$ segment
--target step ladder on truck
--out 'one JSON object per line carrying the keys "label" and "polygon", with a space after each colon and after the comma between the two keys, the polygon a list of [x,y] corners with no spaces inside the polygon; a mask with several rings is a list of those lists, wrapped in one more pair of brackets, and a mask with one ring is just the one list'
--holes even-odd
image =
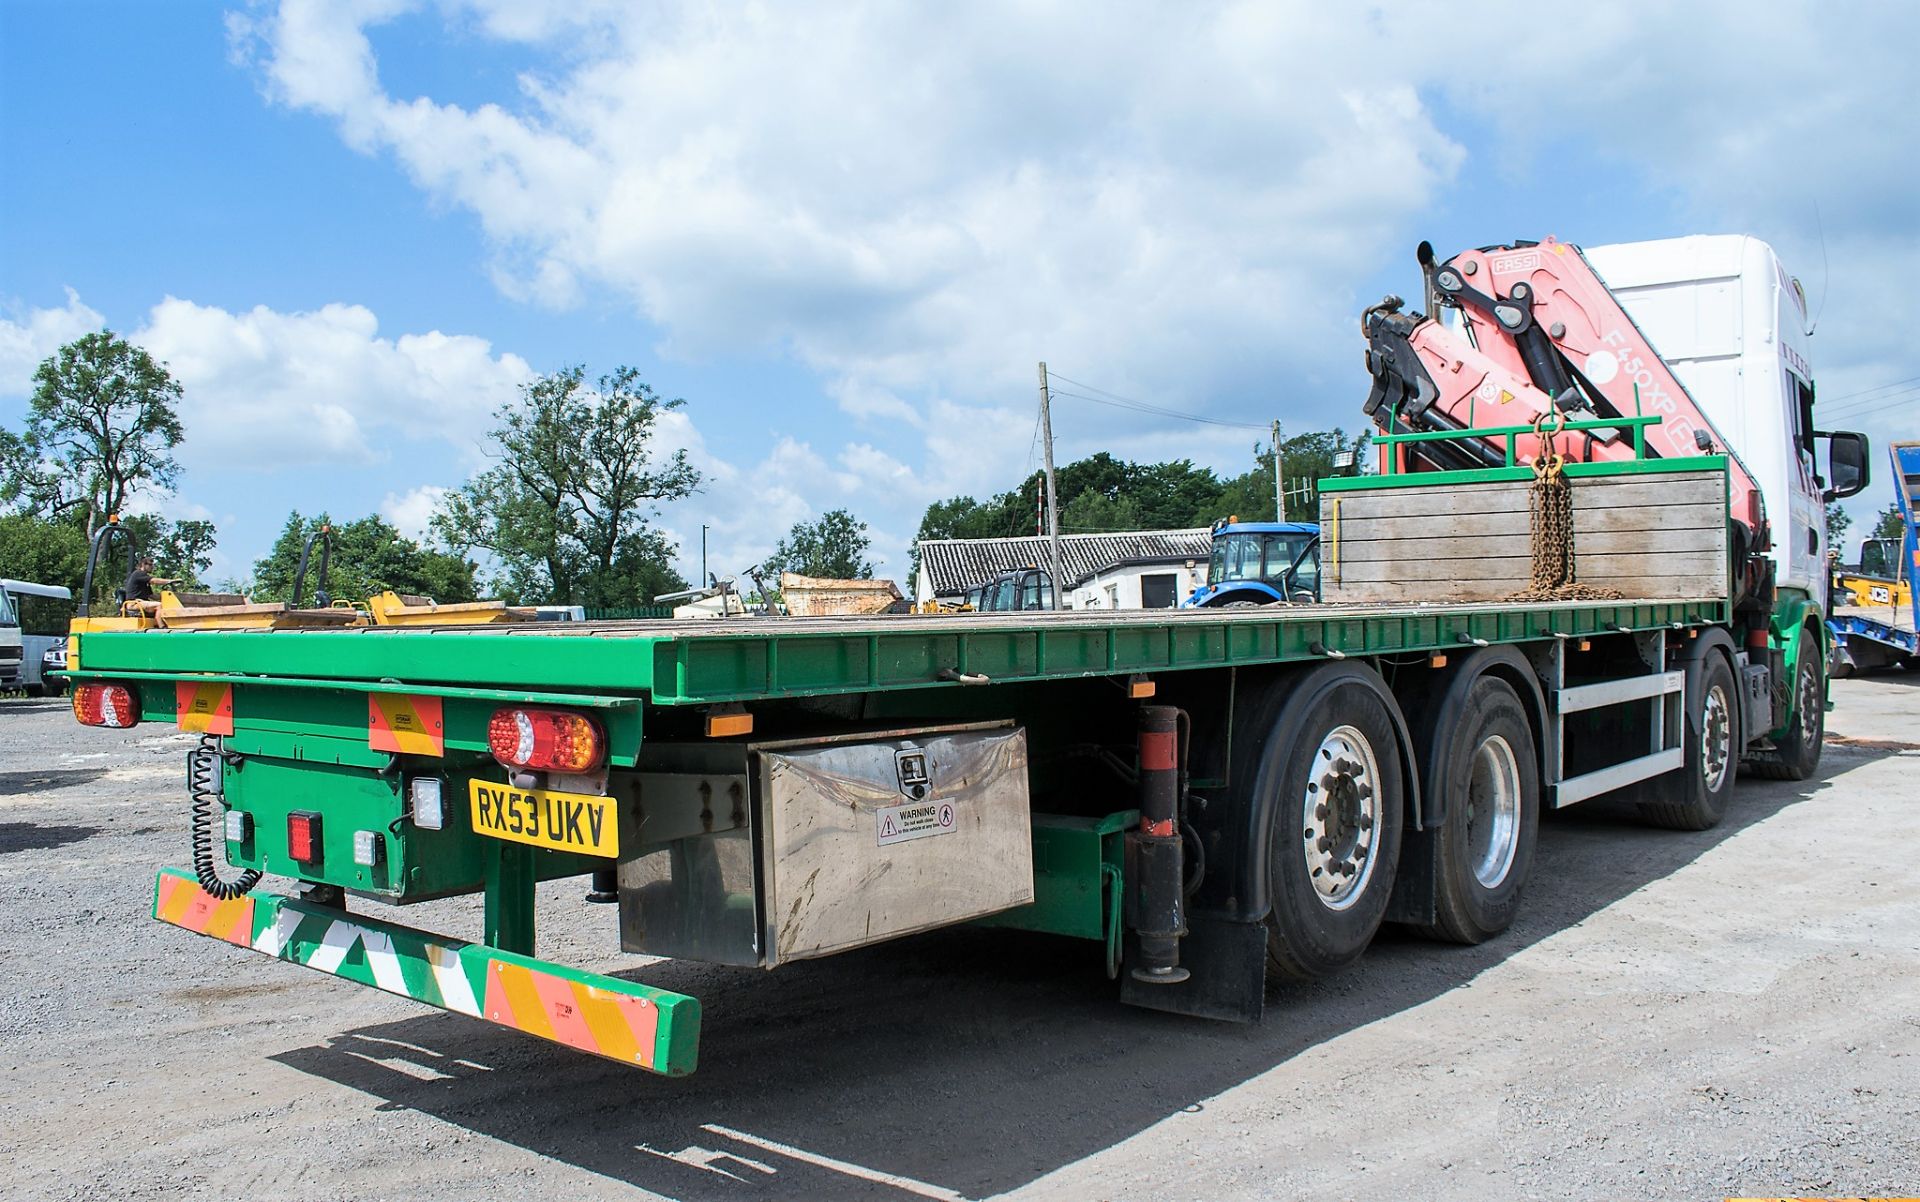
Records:
{"label": "step ladder on truck", "polygon": [[1836,590],[1828,624],[1835,643],[1834,661],[1836,675],[1900,666],[1920,669],[1920,601],[1916,601],[1912,586],[1920,567],[1920,542],[1916,533],[1916,513],[1920,511],[1920,441],[1900,441],[1889,445],[1895,503],[1902,522],[1902,532],[1892,541],[1890,570],[1885,580],[1841,575]]}
{"label": "step ladder on truck", "polygon": [[[1820,504],[1865,485],[1864,439],[1817,432],[1800,294],[1764,244],[1745,238],[1692,238],[1591,251],[1547,240],[1422,259],[1426,314],[1390,298],[1364,316],[1381,471],[1321,483],[1321,602],[1246,608],[521,624],[478,621],[249,630],[143,629],[115,617],[76,620],[75,713],[87,725],[171,724],[202,736],[188,771],[194,868],[159,872],[154,916],[230,944],[671,1076],[696,1067],[701,1001],[643,980],[583,971],[537,956],[534,896],[540,880],[587,876],[617,907],[622,951],[770,969],[964,921],[1079,939],[1088,969],[1115,977],[1123,1003],[1243,1022],[1260,1017],[1268,980],[1323,976],[1353,963],[1387,920],[1450,942],[1479,943],[1506,929],[1527,885],[1540,811],[1604,795],[1631,798],[1654,825],[1702,830],[1725,814],[1741,767],[1798,779],[1817,769],[1828,663]],[[467,942],[405,924],[408,902],[477,893],[482,938]],[[284,892],[260,888],[262,872],[296,882]]]}

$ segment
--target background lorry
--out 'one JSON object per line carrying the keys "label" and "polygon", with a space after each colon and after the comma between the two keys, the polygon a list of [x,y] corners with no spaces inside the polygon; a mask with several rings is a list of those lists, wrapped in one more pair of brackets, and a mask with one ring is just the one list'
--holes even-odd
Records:
{"label": "background lorry", "polygon": [[1920,511],[1920,442],[1905,441],[1889,446],[1895,501],[1904,526],[1898,539],[1865,541],[1858,571],[1836,573],[1834,602],[1829,623],[1835,642],[1835,671],[1839,674],[1897,666],[1920,667],[1920,605],[1916,605],[1912,584],[1916,571],[1920,571],[1920,541],[1916,537],[1916,513]]}
{"label": "background lorry", "polygon": [[[1030,612],[808,619],[172,629],[151,615],[85,617],[74,624],[75,715],[95,727],[162,721],[202,736],[189,762],[194,868],[158,874],[154,916],[231,944],[666,1074],[694,1070],[701,1022],[697,998],[535,957],[536,882],[591,873],[596,896],[617,901],[623,950],[768,969],[963,921],[1080,939],[1133,1005],[1224,1019],[1257,1019],[1270,981],[1334,973],[1360,956],[1386,920],[1466,944],[1497,936],[1520,906],[1541,811],[1604,795],[1630,796],[1653,824],[1699,830],[1720,821],[1741,766],[1801,779],[1818,767],[1825,699],[1824,571],[1809,507],[1865,486],[1864,439],[1816,432],[1796,291],[1763,243],[1698,238],[1594,252],[1620,279],[1612,292],[1571,245],[1521,243],[1436,260],[1423,248],[1430,317],[1391,297],[1364,316],[1380,471],[1321,483],[1322,604],[1172,611]],[[410,902],[480,893],[480,941],[420,931],[394,920]],[[1829,440],[1825,483],[1813,476],[1816,439]],[[289,891],[259,889],[263,873],[293,880]],[[1661,361],[1635,317],[1675,358]]]}

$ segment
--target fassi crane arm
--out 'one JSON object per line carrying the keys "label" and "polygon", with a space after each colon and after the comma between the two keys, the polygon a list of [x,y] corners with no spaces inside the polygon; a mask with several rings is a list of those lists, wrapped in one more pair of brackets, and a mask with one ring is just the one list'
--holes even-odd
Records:
{"label": "fassi crane arm", "polygon": [[[1553,407],[1577,418],[1660,416],[1663,420],[1645,431],[1648,455],[1679,458],[1717,450],[1729,457],[1732,515],[1748,530],[1747,550],[1760,551],[1769,544],[1762,494],[1752,475],[1575,246],[1550,239],[1467,251],[1436,265],[1425,243],[1419,257],[1428,279],[1428,306],[1458,308],[1464,329],[1449,328],[1430,315],[1401,313],[1397,297],[1368,310],[1362,322],[1369,341],[1367,362],[1375,383],[1364,408],[1381,428],[1394,431],[1526,425]],[[1504,464],[1503,448],[1477,439],[1413,445],[1401,452],[1441,469]],[[1597,433],[1562,437],[1557,448],[1575,462],[1632,458],[1629,442]],[[1518,448],[1522,462],[1531,462],[1539,445],[1525,437]]]}

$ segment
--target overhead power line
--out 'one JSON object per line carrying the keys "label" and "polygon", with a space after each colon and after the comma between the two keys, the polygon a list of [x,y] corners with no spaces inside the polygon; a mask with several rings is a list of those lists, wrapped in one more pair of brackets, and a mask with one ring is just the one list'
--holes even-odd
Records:
{"label": "overhead power line", "polygon": [[1887,389],[1909,385],[1920,384],[1920,375],[1837,396],[1820,398],[1822,402],[1830,404],[1883,391]]}
{"label": "overhead power line", "polygon": [[1224,427],[1266,431],[1267,425],[1215,418],[1183,411],[1121,395],[1056,373],[1050,372],[1051,380],[1074,385],[1085,392],[1071,392],[1054,387],[1051,395],[1069,397],[1112,407],[1158,416]]}
{"label": "overhead power line", "polygon": [[1833,408],[1822,407],[1817,414],[1822,420],[1850,417],[1861,413],[1876,412],[1889,408],[1915,403],[1916,398],[1920,398],[1920,384],[1890,392],[1885,392],[1875,396],[1858,400]]}

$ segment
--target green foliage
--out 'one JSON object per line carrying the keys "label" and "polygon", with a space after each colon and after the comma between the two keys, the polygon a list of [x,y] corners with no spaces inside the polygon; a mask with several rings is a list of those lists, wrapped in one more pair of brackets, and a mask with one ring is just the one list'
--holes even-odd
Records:
{"label": "green foliage", "polygon": [[[1062,534],[1191,528],[1234,515],[1245,521],[1271,521],[1276,519],[1272,449],[1255,446],[1253,468],[1225,480],[1185,459],[1151,464],[1132,464],[1101,452],[1057,469]],[[915,541],[952,538],[973,539],[1035,534],[1036,502],[1042,476],[1036,471],[1018,488],[983,501],[961,496],[929,505]],[[1283,471],[1291,487],[1335,474],[1334,455],[1351,449],[1360,463],[1372,432],[1351,438],[1340,428],[1299,435],[1282,443]],[[1288,520],[1317,521],[1317,495],[1293,493],[1288,497]]]}
{"label": "green foliage", "polygon": [[176,409],[182,390],[163,366],[142,349],[104,330],[69,342],[37,367],[24,437],[8,433],[0,442],[0,497],[51,517],[82,510],[88,533],[104,517],[124,509],[131,491],[144,483],[171,489],[179,471],[171,453],[183,436]]}
{"label": "green foliage", "polygon": [[1851,516],[1842,506],[1830,501],[1825,504],[1825,532],[1826,544],[1832,551],[1841,551],[1846,531],[1854,522]]}
{"label": "green foliage", "polygon": [[72,522],[56,522],[28,513],[0,514],[0,575],[31,582],[69,587],[77,598],[81,591],[87,555],[87,543],[84,533]]}
{"label": "green foliage", "polygon": [[[362,601],[388,588],[400,593],[425,595],[443,603],[475,600],[474,565],[456,555],[420,546],[376,514],[347,524],[333,524],[325,513],[310,519],[292,512],[267,556],[254,564],[253,598],[257,601],[292,601],[293,584],[303,548],[309,536],[324,525],[332,524],[333,545],[328,564],[328,591],[333,599]],[[322,542],[315,540],[301,597],[296,600],[311,606],[319,581]]]}
{"label": "green foliage", "polygon": [[488,587],[514,602],[610,606],[643,603],[656,592],[685,587],[670,566],[675,547],[648,525],[660,502],[682,498],[697,490],[701,478],[682,449],[657,462],[652,442],[659,414],[683,406],[681,399],[661,400],[633,369],[625,366],[589,385],[582,367],[574,366],[524,384],[520,398],[501,407],[491,439],[498,465],[480,472],[447,498],[431,522],[436,537],[455,549],[484,549],[499,566]]}
{"label": "green foliage", "polygon": [[1875,524],[1869,537],[1876,539],[1904,539],[1905,521],[1897,502],[1893,502],[1877,515]]}
{"label": "green foliage", "polygon": [[844,508],[824,513],[817,521],[796,523],[763,563],[764,574],[770,578],[782,571],[808,576],[838,579],[866,579],[872,574],[872,564],[864,558],[871,544],[867,524],[856,519]]}
{"label": "green foliage", "polygon": [[[213,522],[195,519],[171,523],[156,514],[122,515],[121,524],[132,536],[141,554],[154,558],[154,576],[178,581],[177,589],[187,591],[206,591],[205,573],[211,566],[211,552],[217,544],[217,532]],[[112,563],[124,568],[124,554],[116,545],[111,554]]]}

